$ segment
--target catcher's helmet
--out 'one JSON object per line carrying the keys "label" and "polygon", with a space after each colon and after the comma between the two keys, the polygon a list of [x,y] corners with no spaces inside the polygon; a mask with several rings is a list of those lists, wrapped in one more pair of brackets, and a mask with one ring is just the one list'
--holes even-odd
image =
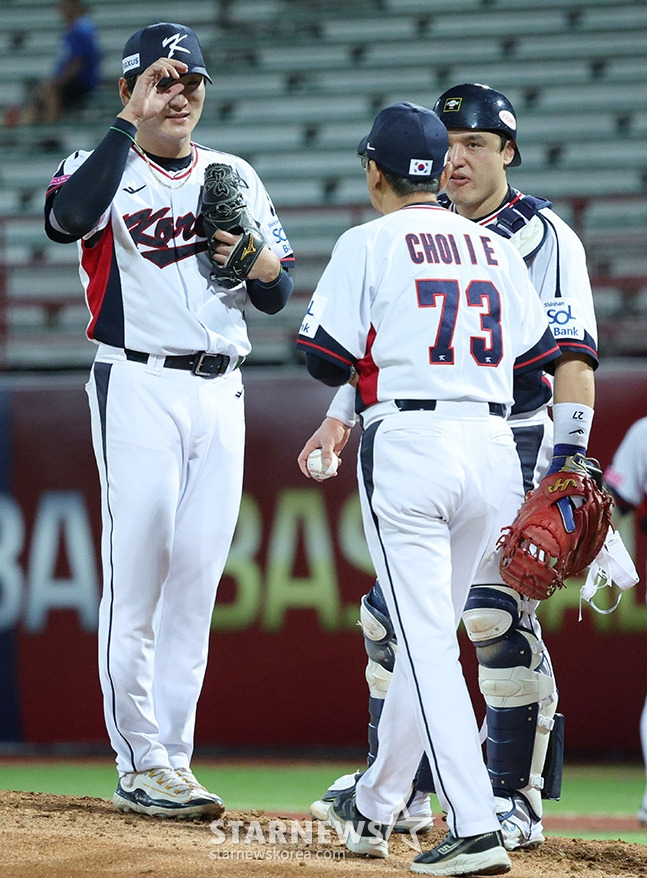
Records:
{"label": "catcher's helmet", "polygon": [[505,134],[510,138],[514,146],[515,154],[510,164],[515,167],[521,164],[521,156],[516,143],[517,123],[513,107],[509,100],[501,93],[488,86],[477,83],[466,83],[446,90],[438,99],[433,109],[448,129],[473,129]]}

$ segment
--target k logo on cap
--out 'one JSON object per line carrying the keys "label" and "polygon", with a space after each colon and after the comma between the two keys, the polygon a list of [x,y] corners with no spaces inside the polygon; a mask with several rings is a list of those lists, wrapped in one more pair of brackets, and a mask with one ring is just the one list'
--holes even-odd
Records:
{"label": "k logo on cap", "polygon": [[187,64],[189,73],[196,73],[204,76],[211,82],[211,78],[206,69],[199,41],[193,30],[181,24],[165,22],[161,22],[139,30],[128,39],[122,54],[122,67],[124,76],[139,75],[160,57],[175,58]]}

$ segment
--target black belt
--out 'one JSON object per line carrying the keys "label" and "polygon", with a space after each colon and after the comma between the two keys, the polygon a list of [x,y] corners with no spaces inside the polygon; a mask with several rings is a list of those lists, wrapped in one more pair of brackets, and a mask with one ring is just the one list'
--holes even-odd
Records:
{"label": "black belt", "polygon": [[[179,356],[166,356],[163,364],[164,368],[169,368],[189,371],[196,376],[209,379],[214,378],[226,372],[231,359],[228,355],[218,354],[208,354],[204,352],[196,352],[191,354]],[[147,363],[150,355],[146,353],[128,349],[124,349],[126,356],[128,360],[143,363]],[[240,357],[235,368],[243,362],[244,358]]]}
{"label": "black belt", "polygon": [[[427,411],[435,411],[437,404],[437,400],[429,399],[397,399],[393,401],[400,411],[416,411],[420,410]],[[506,406],[503,404],[488,402],[489,414],[501,417],[506,417]]]}

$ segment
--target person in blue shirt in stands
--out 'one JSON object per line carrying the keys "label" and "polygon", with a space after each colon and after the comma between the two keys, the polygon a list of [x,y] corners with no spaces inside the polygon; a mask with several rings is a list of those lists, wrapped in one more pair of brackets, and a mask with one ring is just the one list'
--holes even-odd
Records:
{"label": "person in blue shirt in stands", "polygon": [[[85,0],[61,0],[59,7],[65,25],[58,57],[51,77],[37,84],[32,91],[28,105],[23,111],[14,114],[14,124],[25,125],[57,123],[67,111],[81,107],[99,85],[101,54],[99,46],[96,26],[89,14]],[[11,124],[11,116],[5,119],[5,124]]]}

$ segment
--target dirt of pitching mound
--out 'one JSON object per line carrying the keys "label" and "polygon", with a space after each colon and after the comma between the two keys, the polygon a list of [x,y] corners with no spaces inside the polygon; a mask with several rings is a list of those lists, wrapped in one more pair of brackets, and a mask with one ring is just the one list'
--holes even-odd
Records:
{"label": "dirt of pitching mound", "polygon": [[[388,859],[371,859],[348,854],[334,831],[319,823],[257,812],[227,812],[218,824],[195,820],[180,821],[121,814],[107,800],[25,792],[3,792],[0,807],[0,875],[4,878],[95,878],[106,876],[157,878],[223,878],[231,876],[304,876],[308,878],[374,878],[409,873],[409,867],[415,853],[410,836],[391,836]],[[550,836],[545,844],[533,851],[512,853],[511,878],[630,878],[647,875],[647,847],[618,841],[591,841]],[[443,825],[420,837],[423,851],[437,843],[446,832]]]}

